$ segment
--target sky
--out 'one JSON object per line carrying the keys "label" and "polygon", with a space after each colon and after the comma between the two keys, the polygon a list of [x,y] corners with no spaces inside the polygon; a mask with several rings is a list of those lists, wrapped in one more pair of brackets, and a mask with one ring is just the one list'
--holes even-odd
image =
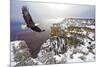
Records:
{"label": "sky", "polygon": [[76,18],[74,17],[79,18],[95,18],[95,6],[93,5],[82,5],[68,4],[63,4],[49,3],[45,3],[41,2],[43,3],[38,2],[40,3],[34,2],[25,2],[21,1],[11,0],[11,21],[17,21],[24,22],[24,20],[22,14],[22,9],[21,11],[22,6],[27,6],[31,15],[33,20],[38,22],[42,21],[43,23],[43,21],[58,22],[62,20],[64,18],[71,18],[73,17]]}

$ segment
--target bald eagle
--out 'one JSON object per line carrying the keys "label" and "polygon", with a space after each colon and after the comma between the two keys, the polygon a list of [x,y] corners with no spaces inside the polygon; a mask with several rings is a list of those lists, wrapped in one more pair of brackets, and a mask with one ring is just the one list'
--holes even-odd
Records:
{"label": "bald eagle", "polygon": [[30,14],[29,13],[29,12],[26,6],[24,6],[23,5],[22,10],[23,17],[26,23],[28,28],[33,29],[31,30],[38,32],[42,32],[46,30],[41,30],[35,23],[32,19]]}

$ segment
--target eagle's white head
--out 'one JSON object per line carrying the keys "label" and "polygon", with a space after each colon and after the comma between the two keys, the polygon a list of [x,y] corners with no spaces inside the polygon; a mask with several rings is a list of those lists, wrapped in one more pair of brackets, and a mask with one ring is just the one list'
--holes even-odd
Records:
{"label": "eagle's white head", "polygon": [[[21,27],[23,30],[28,29],[27,25],[26,24],[22,24]],[[40,24],[36,23],[35,22],[35,26],[38,26]]]}

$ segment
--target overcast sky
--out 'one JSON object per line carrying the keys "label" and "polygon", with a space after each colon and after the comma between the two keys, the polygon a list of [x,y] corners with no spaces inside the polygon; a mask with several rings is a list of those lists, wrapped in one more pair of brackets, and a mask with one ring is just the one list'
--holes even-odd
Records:
{"label": "overcast sky", "polygon": [[20,2],[13,0],[11,2],[11,20],[14,21],[19,21],[23,22],[24,20],[22,16],[22,10],[21,9],[23,5],[27,6],[32,17],[35,21],[45,21],[51,19],[59,19],[60,21],[60,17],[61,18],[70,17],[68,18],[72,17],[87,18],[95,18],[95,6],[93,5],[89,6],[91,5],[79,5],[65,4],[61,4],[47,3],[43,3],[29,2],[24,2],[18,1]]}

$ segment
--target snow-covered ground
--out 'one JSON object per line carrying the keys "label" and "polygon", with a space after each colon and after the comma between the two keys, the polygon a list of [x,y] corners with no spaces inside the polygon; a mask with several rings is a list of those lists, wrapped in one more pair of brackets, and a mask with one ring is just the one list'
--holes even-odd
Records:
{"label": "snow-covered ground", "polygon": [[[55,54],[55,51],[53,49],[54,49],[56,48],[52,48],[52,52],[51,50],[49,53],[46,49],[50,50],[48,49],[50,49],[49,47],[44,49],[41,49],[40,54],[39,52],[38,57],[46,60],[47,61],[49,62],[47,63],[44,61],[41,62],[44,64],[52,63],[52,61],[50,61],[50,59],[55,61],[53,61],[54,63],[52,64],[61,63],[67,63],[80,62],[90,62],[95,61],[95,48],[92,48],[91,49],[90,51],[89,47],[91,47],[91,45],[93,46],[92,47],[96,46],[94,45],[90,44],[92,45],[88,44],[87,42],[84,43],[86,44],[75,47],[71,46],[72,47],[68,46],[67,47],[67,52],[66,50],[64,54],[60,54],[59,52],[59,54]],[[43,47],[47,46],[46,45],[46,43],[41,46]],[[52,55],[51,56],[49,55],[48,54],[48,53]],[[84,40],[86,41],[88,40]]]}
{"label": "snow-covered ground", "polygon": [[15,66],[25,65],[29,65],[32,64],[30,65],[34,64],[31,62],[30,64],[31,59],[32,61],[31,55],[28,48],[26,43],[24,42],[26,41],[14,41],[12,42],[11,43],[11,65],[12,67]]}
{"label": "snow-covered ground", "polygon": [[[26,66],[30,65],[29,66],[45,64],[58,64],[78,62],[91,62],[95,61],[95,32],[88,32],[88,33],[84,30],[82,29],[83,32],[78,32],[76,33],[81,34],[85,36],[86,37],[82,37],[78,36],[80,37],[77,36],[77,38],[81,40],[83,43],[78,44],[74,44],[77,46],[71,45],[69,43],[69,45],[65,43],[65,39],[63,38],[58,37],[58,39],[53,39],[53,40],[49,38],[46,42],[42,44],[40,51],[38,54],[38,57],[33,59],[34,58],[32,58],[27,45],[25,42],[26,41],[12,41],[11,44],[11,66]],[[82,20],[78,20],[74,19],[75,20],[69,19],[64,19],[61,24],[61,27],[63,30],[68,27],[73,25],[76,26],[81,27],[87,27],[93,29],[95,29],[95,26],[93,25],[93,21],[90,25],[89,19],[87,22]],[[67,36],[67,37],[71,37],[71,36],[70,32]],[[84,25],[83,26],[80,24],[83,24],[84,22]],[[77,22],[79,23],[76,23]],[[74,34],[74,31],[73,32]]]}

